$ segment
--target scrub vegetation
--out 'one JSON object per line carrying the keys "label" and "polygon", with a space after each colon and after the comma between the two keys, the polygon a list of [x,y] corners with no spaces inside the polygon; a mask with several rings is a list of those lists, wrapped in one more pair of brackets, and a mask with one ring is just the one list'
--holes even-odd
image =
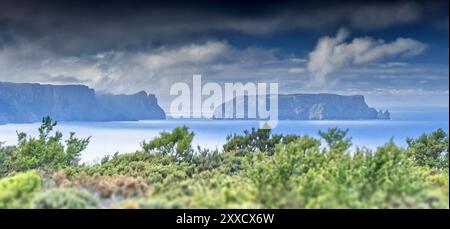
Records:
{"label": "scrub vegetation", "polygon": [[43,121],[36,138],[18,132],[18,144],[14,146],[0,146],[0,208],[158,208],[370,208],[449,208],[449,177],[448,134],[440,129],[428,134],[407,139],[407,148],[400,147],[390,141],[374,150],[351,147],[352,143],[347,131],[333,128],[319,132],[319,137],[272,134],[270,129],[253,129],[229,136],[221,152],[191,146],[195,134],[184,126],[176,128],[170,132],[162,132],[159,137],[142,143],[142,150],[126,154],[117,154],[103,158],[100,163],[93,165],[79,164],[80,153],[88,146],[89,139],[78,139],[73,132],[65,141],[61,133],[53,130],[57,123],[46,117]]}

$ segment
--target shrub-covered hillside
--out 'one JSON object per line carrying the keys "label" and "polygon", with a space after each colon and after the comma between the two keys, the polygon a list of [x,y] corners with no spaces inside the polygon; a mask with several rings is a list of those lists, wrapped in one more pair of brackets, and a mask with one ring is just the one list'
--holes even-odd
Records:
{"label": "shrub-covered hillside", "polygon": [[273,135],[269,129],[251,130],[228,137],[223,152],[194,148],[191,144],[195,134],[186,127],[179,127],[169,132],[162,132],[158,138],[142,142],[142,151],[103,158],[99,164],[88,166],[79,163],[79,156],[89,143],[89,139],[77,139],[73,133],[66,139],[58,132],[53,131],[57,123],[46,117],[36,138],[23,133],[18,133],[18,144],[14,146],[0,146],[0,208],[449,208],[449,181],[448,134],[441,130],[406,140],[408,147],[402,148],[390,141],[373,151],[363,148],[351,149],[351,138],[347,136],[347,131],[333,128],[319,133],[320,138],[291,135]]}

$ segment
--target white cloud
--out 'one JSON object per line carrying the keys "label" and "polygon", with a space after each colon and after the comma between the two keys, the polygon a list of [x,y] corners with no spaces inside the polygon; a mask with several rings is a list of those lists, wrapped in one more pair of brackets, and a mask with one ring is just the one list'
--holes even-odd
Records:
{"label": "white cloud", "polygon": [[[417,88],[419,80],[429,80],[421,86],[427,91],[440,82],[448,82],[448,66],[409,65],[398,60],[378,61],[384,58],[402,55],[416,55],[424,51],[425,45],[412,39],[400,38],[390,42],[386,42],[367,37],[346,41],[349,33],[341,31],[334,37],[322,37],[307,59],[291,54],[282,55],[278,50],[258,47],[237,48],[225,41],[208,41],[201,43],[192,43],[177,47],[167,47],[137,51],[113,50],[86,55],[66,56],[53,53],[39,45],[23,42],[14,46],[0,47],[0,81],[50,83],[55,84],[85,84],[99,91],[118,93],[132,93],[142,90],[156,94],[161,105],[166,108],[173,98],[168,95],[169,87],[176,82],[191,83],[192,74],[201,73],[204,81],[225,82],[279,82],[283,93],[318,92],[340,93],[337,89],[353,88],[367,94],[375,87],[381,87],[388,83],[394,88]],[[332,82],[330,75],[337,70],[340,75],[338,88],[313,88],[308,85],[308,74],[323,75],[323,81]],[[392,91],[389,95],[411,97],[403,94],[409,91]],[[426,95],[424,97],[437,98],[442,95]],[[410,94],[419,93],[412,90]],[[377,98],[382,95],[374,94]]]}
{"label": "white cloud", "polygon": [[285,77],[297,78],[289,72],[301,73],[304,60],[291,55],[281,58],[277,49],[270,49],[259,47],[236,48],[225,41],[207,41],[203,43],[194,43],[176,47],[166,47],[155,49],[135,51],[113,50],[86,55],[74,56],[62,56],[47,51],[38,45],[25,44],[18,46],[10,46],[6,49],[0,49],[0,81],[17,82],[29,82],[59,84],[84,84],[100,91],[115,93],[133,93],[143,90],[156,94],[164,107],[170,102],[169,91],[171,85],[177,82],[191,83],[193,74],[202,74],[204,81],[212,81],[220,83],[229,82],[268,81],[272,82]]}
{"label": "white cloud", "polygon": [[325,86],[328,80],[327,77],[330,73],[334,72],[346,66],[353,65],[362,65],[381,60],[381,59],[400,55],[404,56],[417,55],[422,53],[426,48],[425,44],[410,38],[398,38],[394,41],[387,43],[383,40],[369,37],[354,38],[351,42],[346,42],[349,36],[348,30],[340,29],[335,37],[331,37],[327,36],[320,38],[314,50],[309,53],[309,60],[307,64],[307,68],[314,78],[314,85],[321,86]]}
{"label": "white cloud", "polygon": [[151,70],[155,70],[179,65],[188,63],[195,64],[207,63],[212,61],[224,55],[231,47],[225,42],[214,42],[210,41],[203,44],[193,44],[182,47],[178,49],[173,50],[167,50],[163,49],[152,53],[140,53],[136,55],[135,60],[144,66]]}

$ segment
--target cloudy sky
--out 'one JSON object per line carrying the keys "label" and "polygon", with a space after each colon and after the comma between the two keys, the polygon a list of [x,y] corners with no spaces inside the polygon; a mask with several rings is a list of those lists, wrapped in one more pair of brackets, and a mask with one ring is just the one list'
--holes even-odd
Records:
{"label": "cloudy sky", "polygon": [[144,90],[157,95],[163,107],[167,109],[172,99],[169,95],[170,86],[176,82],[191,82],[193,74],[202,74],[204,82],[279,82],[281,93],[312,93],[325,92],[345,94],[363,94],[371,106],[379,107],[400,106],[448,106],[449,82],[449,26],[448,1],[331,1],[324,3],[285,1],[274,3],[270,1],[246,1],[239,3],[228,1],[210,3],[199,1],[165,1],[161,3],[150,3],[142,1],[87,1],[80,3],[65,1],[38,1],[0,0],[0,81],[63,84],[85,84],[99,91],[114,93],[132,93]]}

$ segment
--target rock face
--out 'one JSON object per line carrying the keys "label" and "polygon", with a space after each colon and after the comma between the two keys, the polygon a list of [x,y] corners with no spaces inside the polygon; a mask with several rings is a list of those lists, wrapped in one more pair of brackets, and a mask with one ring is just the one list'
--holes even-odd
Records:
{"label": "rock face", "polygon": [[105,94],[97,95],[97,99],[102,107],[115,116],[115,119],[122,120],[133,120],[156,119],[165,119],[165,113],[162,108],[158,105],[157,100],[155,96],[151,94],[149,96],[146,92],[142,91],[136,94],[128,95],[117,95]]}
{"label": "rock face", "polygon": [[[382,119],[390,119],[389,111],[378,111],[374,108],[370,108],[366,103],[363,95],[345,96],[334,94],[291,94],[289,95],[279,95],[278,100],[278,119],[281,120],[359,120]],[[247,97],[237,98],[233,106],[235,112],[236,110],[236,106],[244,106],[245,111],[244,119],[248,119],[247,112]],[[216,110],[214,118],[219,119],[225,116],[215,115],[221,113]],[[222,104],[222,115],[225,111],[225,104]],[[232,115],[235,119],[236,115]]]}
{"label": "rock face", "polygon": [[366,103],[364,97],[361,95],[347,96],[332,94],[296,94],[294,95],[282,95],[279,99],[279,115],[280,119],[320,120],[344,120],[367,119],[391,119],[388,111],[383,112],[369,107]]}
{"label": "rock face", "polygon": [[97,95],[94,90],[82,85],[52,85],[30,84],[0,83],[0,123],[10,123],[37,122],[41,121],[42,117],[48,115],[59,121],[121,121],[151,119],[165,119],[165,112],[159,107],[155,96],[144,92],[140,92],[132,95],[115,95],[109,94]]}

